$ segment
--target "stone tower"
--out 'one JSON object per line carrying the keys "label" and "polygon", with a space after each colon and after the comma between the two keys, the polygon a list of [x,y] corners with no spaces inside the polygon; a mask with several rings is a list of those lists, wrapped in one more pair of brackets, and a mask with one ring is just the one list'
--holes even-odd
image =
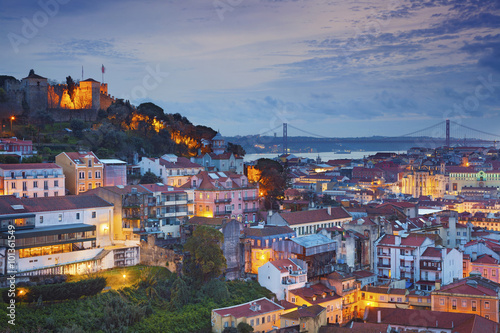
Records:
{"label": "stone tower", "polygon": [[31,112],[47,108],[48,104],[48,87],[47,78],[35,74],[34,70],[30,70],[29,75],[21,80],[21,86],[25,93],[26,101]]}
{"label": "stone tower", "polygon": [[99,82],[89,78],[89,79],[82,81],[80,81],[80,90],[81,92],[85,97],[87,99],[91,98],[91,106],[89,105],[91,109],[98,110],[100,109],[100,97],[101,85]]}

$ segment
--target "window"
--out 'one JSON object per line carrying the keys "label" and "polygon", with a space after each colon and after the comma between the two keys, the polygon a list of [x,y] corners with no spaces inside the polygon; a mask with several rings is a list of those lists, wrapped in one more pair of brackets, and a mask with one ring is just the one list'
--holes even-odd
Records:
{"label": "window", "polygon": [[90,158],[88,161],[88,167],[92,167],[92,161]]}
{"label": "window", "polygon": [[418,303],[422,303],[422,298],[418,298]]}
{"label": "window", "polygon": [[379,299],[381,301],[385,301],[385,296],[380,296]]}
{"label": "window", "polygon": [[456,310],[457,306],[457,302],[456,299],[453,299],[452,302],[452,309],[455,310]]}
{"label": "window", "polygon": [[491,276],[494,277],[496,276],[496,271],[494,268],[491,272]]}
{"label": "window", "polygon": [[92,179],[92,171],[88,171],[88,179]]}
{"label": "window", "polygon": [[251,319],[250,321],[250,325],[253,326],[254,326],[254,319]]}
{"label": "window", "polygon": [[23,191],[27,191],[27,182],[25,181],[24,180],[22,184],[23,190]]}
{"label": "window", "polygon": [[466,300],[462,300],[462,307],[467,307],[467,301]]}
{"label": "window", "polygon": [[11,183],[11,188],[14,189],[16,189],[16,183],[14,182]]}
{"label": "window", "polygon": [[398,297],[397,300],[397,302],[402,302],[402,298],[400,297]]}
{"label": "window", "polygon": [[206,209],[207,212],[210,211],[210,208],[207,204]]}
{"label": "window", "polygon": [[265,317],[262,317],[262,324],[266,323],[265,322]]}
{"label": "window", "polygon": [[477,305],[476,301],[472,301],[472,311],[476,311],[476,306],[477,308],[476,303]]}
{"label": "window", "polygon": [[59,185],[58,180],[54,180],[54,187],[58,187]]}
{"label": "window", "polygon": [[444,305],[445,303],[445,302],[444,298],[440,298],[439,303],[441,304],[439,305]]}
{"label": "window", "polygon": [[95,173],[95,177],[96,179],[100,179],[101,177],[101,172],[100,171],[96,171]]}
{"label": "window", "polygon": [[76,219],[79,220],[80,218],[80,213],[76,213]]}
{"label": "window", "polygon": [[48,185],[48,181],[44,181],[44,190],[48,190],[49,186]]}
{"label": "window", "polygon": [[96,211],[93,211],[92,214],[92,218],[96,218]]}
{"label": "window", "polygon": [[39,223],[42,224],[43,222],[43,216],[40,216],[39,219]]}
{"label": "window", "polygon": [[294,303],[296,302],[296,298],[294,297],[293,296],[291,300],[293,304]]}
{"label": "window", "polygon": [[81,171],[80,173],[79,171],[79,179],[85,179],[85,172]]}
{"label": "window", "polygon": [[34,181],[33,184],[33,188],[38,188],[38,181]]}
{"label": "window", "polygon": [[487,277],[487,269],[484,269],[483,271],[484,273],[483,275],[486,279]]}
{"label": "window", "polygon": [[33,197],[35,198],[39,196],[38,195],[35,191],[35,193],[33,193]]}
{"label": "window", "polygon": [[485,309],[489,309],[490,308],[490,304],[489,301],[485,301],[484,304]]}
{"label": "window", "polygon": [[258,317],[256,320],[256,325],[260,325],[260,320]]}
{"label": "window", "polygon": [[61,222],[62,222],[63,218],[63,216],[64,215],[60,214],[58,216],[58,221]]}

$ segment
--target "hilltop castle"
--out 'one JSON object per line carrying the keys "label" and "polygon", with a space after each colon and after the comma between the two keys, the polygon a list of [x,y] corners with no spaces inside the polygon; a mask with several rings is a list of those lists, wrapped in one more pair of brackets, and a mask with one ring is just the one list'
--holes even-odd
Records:
{"label": "hilltop castle", "polygon": [[106,109],[115,101],[115,97],[108,95],[108,88],[106,83],[101,83],[90,78],[86,80],[76,83],[71,98],[66,84],[50,85],[45,77],[35,74],[34,70],[30,70],[29,75],[19,81],[12,77],[4,77],[4,80],[0,81],[0,86],[5,92],[4,102],[0,101],[0,113],[20,114],[24,111],[35,112],[41,110],[95,110]]}

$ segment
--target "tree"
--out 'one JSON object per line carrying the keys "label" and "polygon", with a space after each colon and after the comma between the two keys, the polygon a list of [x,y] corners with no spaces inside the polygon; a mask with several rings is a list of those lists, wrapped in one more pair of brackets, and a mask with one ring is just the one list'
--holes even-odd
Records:
{"label": "tree", "polygon": [[68,94],[72,102],[74,102],[75,92],[76,85],[74,81],[71,77],[72,76],[68,76],[67,78],[66,76],[66,81],[68,92]]}
{"label": "tree", "polygon": [[83,131],[87,126],[85,122],[79,119],[72,119],[70,123],[70,127],[76,137],[80,138],[82,135]]}
{"label": "tree", "polygon": [[227,149],[228,152],[232,153],[241,157],[243,157],[246,153],[244,149],[241,145],[237,144],[234,144],[230,142],[228,142]]}
{"label": "tree", "polygon": [[281,164],[273,160],[263,158],[258,160],[254,168],[260,170],[259,187],[260,191],[265,198],[264,204],[266,209],[273,209],[277,207],[278,201],[284,199],[284,192],[287,187],[287,169],[282,167]]}
{"label": "tree", "polygon": [[244,322],[240,322],[237,326],[238,333],[250,333],[254,331],[254,328],[250,325]]}
{"label": "tree", "polygon": [[142,176],[139,182],[141,184],[147,184],[160,183],[163,181],[161,177],[157,176],[152,172],[148,171]]}
{"label": "tree", "polygon": [[186,275],[192,277],[195,281],[202,282],[206,282],[213,278],[220,276],[227,266],[221,247],[224,241],[224,237],[221,232],[213,228],[205,226],[197,226],[192,235],[187,241],[183,249],[191,254],[184,268]]}
{"label": "tree", "polygon": [[178,276],[174,282],[171,289],[171,297],[170,304],[173,309],[181,309],[184,305],[188,304],[190,297],[190,290],[188,286],[182,277]]}

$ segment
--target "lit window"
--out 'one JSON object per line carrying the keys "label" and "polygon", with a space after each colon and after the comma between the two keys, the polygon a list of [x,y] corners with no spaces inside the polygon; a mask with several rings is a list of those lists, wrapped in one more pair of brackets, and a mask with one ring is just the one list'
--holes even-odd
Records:
{"label": "lit window", "polygon": [[94,210],[92,213],[92,218],[96,218],[96,213]]}

